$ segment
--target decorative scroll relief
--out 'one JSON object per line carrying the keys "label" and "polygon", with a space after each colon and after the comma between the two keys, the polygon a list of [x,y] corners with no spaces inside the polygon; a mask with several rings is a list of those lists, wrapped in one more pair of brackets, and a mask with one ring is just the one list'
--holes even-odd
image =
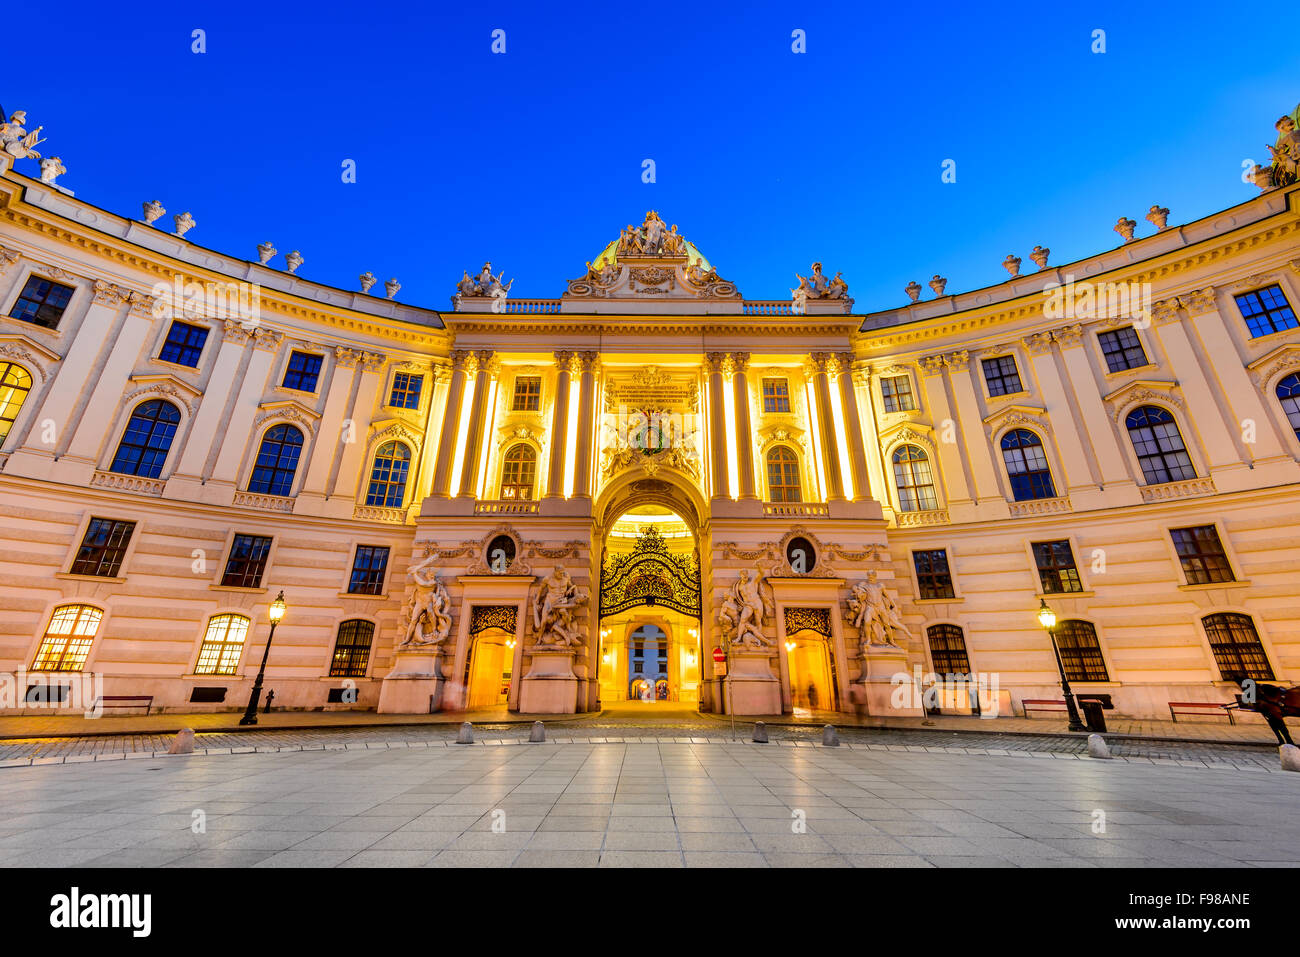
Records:
{"label": "decorative scroll relief", "polygon": [[516,631],[518,609],[512,605],[473,605],[471,609],[468,633],[474,636],[490,629],[498,629],[513,635]]}
{"label": "decorative scroll relief", "polygon": [[801,631],[810,630],[827,639],[833,639],[830,609],[824,608],[786,607],[783,614],[785,633],[789,636]]}

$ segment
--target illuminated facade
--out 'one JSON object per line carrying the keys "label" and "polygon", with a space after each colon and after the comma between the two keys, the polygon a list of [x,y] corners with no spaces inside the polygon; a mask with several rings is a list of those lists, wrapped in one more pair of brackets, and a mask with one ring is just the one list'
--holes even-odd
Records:
{"label": "illuminated facade", "polygon": [[[1159,230],[1068,266],[1041,266],[998,285],[950,296],[935,276],[934,297],[872,314],[857,313],[842,280],[815,269],[790,301],[747,301],[699,252],[653,214],[609,245],[556,300],[515,299],[489,269],[462,280],[447,312],[319,285],[272,266],[211,252],[149,222],[118,217],[14,171],[4,159],[0,210],[0,668],[30,683],[41,672],[99,672],[107,695],[152,695],[155,707],[188,710],[243,707],[266,640],[266,607],[282,588],[290,610],[277,630],[266,679],[278,706],[307,709],[586,711],[653,686],[653,697],[755,715],[810,708],[919,715],[915,700],[893,694],[897,675],[985,673],[1001,688],[983,706],[1060,696],[1053,646],[1034,616],[1044,599],[1058,615],[1056,638],[1075,690],[1109,693],[1121,714],[1165,717],[1168,701],[1228,701],[1239,677],[1300,679],[1300,616],[1293,569],[1300,546],[1299,186],[1281,186],[1207,219]],[[851,601],[855,584],[896,602],[903,624],[872,635]],[[427,596],[406,571],[419,562],[436,574],[451,610],[419,619]],[[560,568],[567,591],[547,606],[540,585]],[[970,710],[962,693],[946,693],[945,710]],[[728,651],[724,683],[714,648]]]}

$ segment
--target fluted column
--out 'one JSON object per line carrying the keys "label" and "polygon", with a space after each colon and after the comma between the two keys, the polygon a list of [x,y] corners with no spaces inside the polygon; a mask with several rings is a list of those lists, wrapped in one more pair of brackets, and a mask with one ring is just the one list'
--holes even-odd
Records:
{"label": "fluted column", "polygon": [[820,438],[828,501],[845,501],[845,496],[840,466],[838,440],[835,429],[830,394],[830,372],[835,362],[835,357],[827,353],[814,353],[811,357],[811,367],[816,403],[817,427]]}
{"label": "fluted column", "polygon": [[558,371],[550,437],[550,458],[547,487],[545,499],[563,498],[569,409],[569,399],[571,372],[574,355],[571,351],[557,351],[554,356]]}
{"label": "fluted column", "polygon": [[851,356],[841,356],[837,379],[840,390],[842,411],[850,456],[851,478],[854,500],[865,500],[871,497],[863,429],[857,401],[854,379],[851,369]]}
{"label": "fluted column", "polygon": [[706,358],[709,371],[709,419],[710,461],[712,480],[712,498],[725,498],[730,496],[729,486],[724,391],[725,386],[724,373],[730,358],[724,353],[709,353]]}
{"label": "fluted column", "polygon": [[439,446],[435,469],[432,496],[447,499],[450,494],[450,484],[459,432],[459,418],[467,377],[477,369],[477,362],[471,352],[456,349],[451,355],[452,371],[439,438]]}
{"label": "fluted column", "polygon": [[590,467],[595,415],[595,398],[597,374],[599,367],[599,354],[595,352],[581,352],[577,358],[581,372],[579,392],[579,405],[577,443],[575,451],[575,467],[574,496],[580,498],[590,498],[592,493]]}
{"label": "fluted column", "polygon": [[734,399],[737,454],[737,468],[739,472],[739,490],[741,499],[756,499],[753,453],[750,398],[747,371],[750,357],[749,353],[731,353],[733,395]]}
{"label": "fluted column", "polygon": [[490,350],[481,350],[475,353],[478,360],[478,371],[471,405],[465,452],[460,479],[459,497],[472,497],[476,496],[483,445],[487,396],[491,384],[498,369],[493,361],[494,353]]}

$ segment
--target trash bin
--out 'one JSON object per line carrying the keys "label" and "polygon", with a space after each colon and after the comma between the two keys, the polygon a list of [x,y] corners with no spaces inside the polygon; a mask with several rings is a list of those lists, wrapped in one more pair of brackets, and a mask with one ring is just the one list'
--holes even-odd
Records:
{"label": "trash bin", "polygon": [[1085,723],[1089,731],[1103,733],[1107,731],[1103,710],[1104,706],[1103,702],[1097,699],[1080,699],[1079,703],[1083,710]]}

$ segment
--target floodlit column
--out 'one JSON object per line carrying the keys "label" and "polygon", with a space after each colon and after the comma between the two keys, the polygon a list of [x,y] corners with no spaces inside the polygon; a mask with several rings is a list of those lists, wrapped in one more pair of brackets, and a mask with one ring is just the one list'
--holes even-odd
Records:
{"label": "floodlit column", "polygon": [[465,452],[462,466],[459,497],[472,497],[476,495],[483,445],[486,407],[488,391],[496,375],[497,367],[493,361],[494,353],[490,350],[481,350],[476,354],[478,359],[478,371],[471,405]]}
{"label": "floodlit column", "polygon": [[331,494],[355,497],[359,488],[364,486],[369,477],[369,462],[362,460],[367,448],[370,426],[384,377],[385,354],[366,352],[361,355],[360,363],[361,373],[356,397],[349,416],[344,425],[346,437],[352,440],[344,443],[337,477]]}
{"label": "floodlit column", "polygon": [[219,440],[224,431],[223,419],[229,395],[237,383],[239,366],[252,331],[245,328],[236,320],[226,319],[223,325],[223,335],[208,386],[200,400],[199,408],[190,427],[176,472],[180,475],[198,477],[202,476],[215,440]]}
{"label": "floodlit column", "polygon": [[845,497],[839,459],[839,443],[835,429],[831,399],[829,374],[834,357],[827,353],[813,353],[810,360],[816,406],[817,426],[821,444],[823,473],[826,478],[827,501],[844,501]]}
{"label": "floodlit column", "polygon": [[579,392],[578,428],[575,453],[574,497],[589,498],[592,493],[590,467],[595,415],[595,397],[600,354],[593,352],[582,352],[577,356],[581,372]]}
{"label": "floodlit column", "polygon": [[456,350],[451,353],[452,373],[446,399],[441,427],[438,438],[438,452],[435,466],[432,496],[447,499],[450,495],[450,484],[459,432],[459,419],[466,381],[476,363],[471,353],[463,350]]}
{"label": "floodlit column", "polygon": [[252,329],[253,353],[247,364],[233,410],[224,420],[221,427],[223,437],[212,477],[213,481],[234,485],[238,479],[238,473],[246,447],[258,437],[252,435],[256,413],[267,387],[268,378],[278,349],[284,334],[265,327]]}
{"label": "floodlit column", "polygon": [[574,355],[571,351],[557,351],[554,356],[558,372],[550,436],[550,459],[545,499],[563,498],[569,411],[569,399],[571,372]]}
{"label": "floodlit column", "polygon": [[712,477],[711,498],[729,498],[729,480],[727,458],[727,435],[724,388],[724,367],[730,362],[725,353],[709,353],[706,358],[709,370],[709,422],[710,444],[710,468]]}
{"label": "floodlit column", "polygon": [[870,442],[864,440],[870,484],[870,493],[877,501],[887,504],[889,500],[888,492],[890,477],[882,458],[879,437],[879,427],[875,405],[875,393],[872,382],[873,370],[868,367],[853,372],[854,385],[861,388],[866,399],[864,410],[866,421],[870,423]]}
{"label": "floodlit column", "polygon": [[[971,497],[965,469],[961,459],[958,443],[954,441],[943,441],[943,434],[946,430],[946,423],[952,422],[953,417],[943,374],[946,364],[946,357],[941,354],[920,359],[923,388],[925,388],[927,405],[931,411],[937,433],[935,446],[940,466],[940,474],[935,476],[937,482],[941,482],[946,491],[947,504],[970,503]],[[889,481],[894,482],[893,463],[887,458],[883,466]]]}
{"label": "floodlit column", "polygon": [[[1180,392],[1187,405],[1187,417],[1191,427],[1199,433],[1211,471],[1244,466],[1235,438],[1238,426],[1229,427],[1217,397],[1219,391],[1209,383],[1186,328],[1177,312],[1171,309],[1156,314],[1160,339],[1170,359]],[[1209,288],[1180,298],[1179,303],[1191,314],[1199,314],[1214,306],[1213,290]],[[1217,360],[1216,365],[1239,361],[1234,349],[1228,356],[1210,357]],[[1192,437],[1184,434],[1184,440],[1190,442]]]}
{"label": "floodlit column", "polygon": [[361,357],[361,352],[337,346],[324,410],[307,469],[302,491],[306,493],[324,494],[328,486],[335,457],[343,444],[358,439],[355,423],[351,423],[352,427],[345,428],[344,419],[354,377],[354,370]]}
{"label": "floodlit column", "polygon": [[756,499],[753,453],[754,445],[751,422],[750,396],[747,373],[750,353],[733,353],[731,357],[737,454],[737,468],[739,472],[739,490],[741,499]]}
{"label": "floodlit column", "polygon": [[970,366],[970,356],[965,350],[947,354],[946,361],[957,411],[955,426],[958,435],[976,437],[965,443],[974,489],[976,501],[999,499],[1003,497],[990,446],[984,439],[984,426]]}
{"label": "floodlit column", "polygon": [[1104,487],[1109,488],[1122,484],[1133,485],[1133,480],[1096,381],[1090,360],[1080,336],[1058,334],[1057,339],[1066,369],[1070,389],[1078,405],[1087,443],[1100,474]]}
{"label": "floodlit column", "polygon": [[[1081,325],[1057,330],[1051,334],[1040,333],[1025,339],[1024,344],[1031,357],[1031,363],[1050,421],[1052,435],[1056,440],[1064,473],[1056,484],[1057,496],[1064,496],[1069,489],[1092,484],[1092,475],[1087,454],[1081,440],[1081,431],[1071,409],[1051,346],[1053,341],[1067,342],[1073,336],[1081,336]],[[1045,435],[1041,439],[1046,443],[1049,437]]]}
{"label": "floodlit column", "polygon": [[[88,403],[82,413],[66,455],[87,461],[95,459],[109,429],[121,398],[128,390],[128,378],[140,355],[146,338],[153,326],[151,311],[153,299],[136,297],[131,300],[129,310],[112,343],[111,350],[104,365],[100,370]],[[96,300],[100,301],[101,290],[96,289]]]}
{"label": "floodlit column", "polygon": [[859,412],[853,375],[851,371],[851,355],[840,356],[840,368],[837,380],[841,396],[841,407],[849,452],[854,500],[868,500],[871,496],[862,423]]}

